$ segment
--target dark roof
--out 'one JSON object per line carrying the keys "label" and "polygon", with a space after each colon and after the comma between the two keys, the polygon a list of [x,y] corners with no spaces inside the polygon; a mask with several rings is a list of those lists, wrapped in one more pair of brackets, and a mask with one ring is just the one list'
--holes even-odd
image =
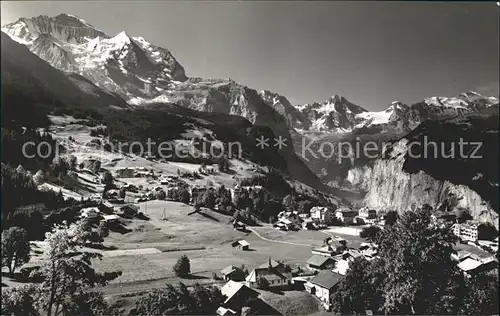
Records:
{"label": "dark roof", "polygon": [[231,265],[221,270],[221,274],[226,275],[228,275],[237,270],[236,269],[234,266]]}
{"label": "dark roof", "polygon": [[129,204],[125,205],[119,208],[122,209],[127,209],[127,208],[135,211],[139,211],[140,207],[139,209],[139,206],[132,204]]}
{"label": "dark roof", "polygon": [[321,255],[314,254],[307,260],[307,264],[315,266],[321,266],[327,262],[329,260],[333,260],[329,257],[328,257]]}
{"label": "dark roof", "polygon": [[270,264],[272,268],[275,268],[279,266],[283,265],[283,264],[272,259],[268,260],[270,261],[267,261],[259,266],[259,268],[269,268],[269,266]]}
{"label": "dark roof", "polygon": [[291,279],[292,275],[289,273],[284,271],[280,271],[279,269],[274,268],[268,269],[270,268],[258,268],[254,270],[255,274],[256,280],[261,277],[265,278],[267,281]]}
{"label": "dark roof", "polygon": [[345,278],[345,277],[339,274],[327,270],[323,271],[322,271],[312,279],[309,281],[312,283],[320,286],[324,288],[330,289],[332,288],[341,281]]}

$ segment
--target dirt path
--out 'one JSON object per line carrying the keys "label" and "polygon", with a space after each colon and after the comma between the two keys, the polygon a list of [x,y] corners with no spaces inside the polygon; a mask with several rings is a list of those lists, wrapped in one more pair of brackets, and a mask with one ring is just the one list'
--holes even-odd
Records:
{"label": "dirt path", "polygon": [[254,228],[250,227],[246,228],[251,231],[258,237],[263,240],[276,243],[288,244],[293,245],[300,246],[311,247],[311,245],[309,244],[303,244],[290,242],[284,241],[280,241],[271,239],[264,237],[257,232]]}

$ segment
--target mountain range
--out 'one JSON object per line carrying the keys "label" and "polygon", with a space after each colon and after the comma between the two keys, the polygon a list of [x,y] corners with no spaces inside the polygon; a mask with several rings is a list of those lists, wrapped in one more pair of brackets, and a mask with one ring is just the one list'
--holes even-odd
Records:
{"label": "mountain range", "polygon": [[30,18],[21,18],[15,22],[2,26],[2,84],[9,84],[15,78],[14,90],[23,82],[30,81],[29,89],[45,88],[41,94],[57,103],[78,104],[100,108],[109,106],[125,109],[146,109],[150,108],[167,110],[183,108],[191,110],[243,117],[255,126],[267,126],[276,137],[280,136],[287,139],[287,146],[280,151],[292,176],[316,188],[324,188],[317,176],[324,182],[341,182],[348,176],[349,171],[368,163],[366,159],[361,159],[356,163],[339,164],[334,158],[309,161],[299,158],[302,137],[306,136],[336,142],[358,138],[363,140],[396,141],[428,120],[448,120],[464,118],[476,113],[498,113],[498,99],[469,91],[452,97],[436,96],[426,98],[419,102],[407,105],[396,100],[380,111],[369,111],[339,95],[334,95],[325,101],[293,106],[286,97],[268,90],[258,91],[228,78],[207,78],[189,77],[184,68],[168,49],[154,45],[142,37],[131,37],[124,32],[111,36],[80,18],[69,14],[61,14],[53,17],[44,15]]}
{"label": "mountain range", "polygon": [[150,103],[173,103],[197,110],[233,114],[243,116],[255,124],[267,124],[269,120],[262,117],[268,106],[284,117],[288,127],[302,134],[311,132],[344,133],[367,128],[389,129],[404,132],[411,130],[427,119],[451,118],[482,110],[499,102],[496,97],[484,97],[474,91],[466,92],[454,97],[431,97],[410,106],[395,100],[383,111],[372,112],[350,102],[342,96],[334,95],[325,101],[293,106],[284,96],[266,90],[255,93],[249,88],[230,79],[221,79],[188,77],[184,69],[169,50],[152,44],[142,37],[130,37],[124,31],[112,37],[84,20],[70,14],[61,14],[54,17],[44,15],[30,18],[22,18],[15,22],[3,26],[2,30],[14,40],[25,45],[35,54],[59,70],[74,73],[84,77],[108,93],[117,94],[131,105],[138,106]]}

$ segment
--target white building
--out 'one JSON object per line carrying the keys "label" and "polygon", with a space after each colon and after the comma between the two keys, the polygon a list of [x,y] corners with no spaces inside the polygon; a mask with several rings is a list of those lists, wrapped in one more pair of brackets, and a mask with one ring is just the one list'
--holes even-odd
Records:
{"label": "white building", "polygon": [[331,306],[330,295],[335,289],[338,284],[343,280],[343,276],[333,272],[327,270],[323,270],[317,275],[309,281],[304,284],[306,291],[317,297],[322,303],[326,310],[330,310]]}
{"label": "white building", "polygon": [[88,208],[84,208],[80,210],[80,218],[95,218],[99,216],[100,216],[100,210],[96,207],[90,207]]}
{"label": "white building", "polygon": [[337,209],[337,211],[335,213],[335,217],[341,222],[345,224],[353,224],[354,222],[355,217],[358,216],[358,211],[356,211],[348,209]]}
{"label": "white building", "polygon": [[457,236],[463,240],[470,241],[476,241],[478,238],[478,234],[479,224],[476,222],[471,221],[467,221],[467,222],[461,224],[457,223],[452,226],[453,233]]}
{"label": "white building", "polygon": [[310,211],[310,215],[311,219],[320,221],[328,224],[332,222],[334,217],[334,211],[327,207],[314,206],[316,207],[312,207]]}

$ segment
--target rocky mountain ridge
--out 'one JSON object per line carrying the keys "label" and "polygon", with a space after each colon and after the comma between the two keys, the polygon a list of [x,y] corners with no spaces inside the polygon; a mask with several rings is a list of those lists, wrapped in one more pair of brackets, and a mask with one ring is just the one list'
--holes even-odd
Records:
{"label": "rocky mountain ridge", "polygon": [[[475,113],[487,111],[498,112],[498,98],[485,97],[471,91],[452,97],[431,97],[409,106],[395,100],[383,111],[369,111],[337,94],[325,101],[293,106],[286,97],[267,90],[258,91],[229,79],[188,77],[182,67],[169,50],[152,44],[141,37],[131,37],[122,32],[114,36],[108,35],[79,18],[68,14],[62,14],[55,17],[42,16],[30,18],[22,18],[1,28],[3,32],[57,69],[69,74],[69,78],[81,88],[97,89],[107,94],[120,96],[133,108],[147,108],[151,107],[169,109],[172,103],[191,110],[241,116],[257,126],[268,126],[276,137],[281,136],[287,140],[287,146],[281,151],[292,176],[317,188],[323,186],[311,170],[326,183],[336,177],[349,179],[351,170],[355,171],[367,163],[364,159],[357,165],[336,163],[334,158],[307,161],[309,170],[297,154],[301,153],[300,141],[303,136],[313,136],[333,143],[359,137],[366,140],[396,140],[429,120],[463,118]],[[374,175],[374,170],[370,167],[370,173]]]}
{"label": "rocky mountain ridge", "polygon": [[[346,180],[348,184],[366,191],[363,204],[371,208],[403,211],[415,205],[428,204],[437,209],[444,203],[468,210],[475,219],[492,223],[498,228],[498,211],[499,207],[498,194],[498,116],[474,116],[444,121],[429,121],[420,125],[409,134],[387,148],[385,154],[367,165],[349,170]],[[439,145],[436,151],[430,146],[429,155],[425,155],[425,138]],[[458,145],[461,138],[465,144],[464,155],[458,152]],[[413,146],[410,156],[410,147],[413,142],[421,146]],[[449,199],[453,198],[454,202],[450,204]],[[448,155],[457,155],[450,159]]]}

